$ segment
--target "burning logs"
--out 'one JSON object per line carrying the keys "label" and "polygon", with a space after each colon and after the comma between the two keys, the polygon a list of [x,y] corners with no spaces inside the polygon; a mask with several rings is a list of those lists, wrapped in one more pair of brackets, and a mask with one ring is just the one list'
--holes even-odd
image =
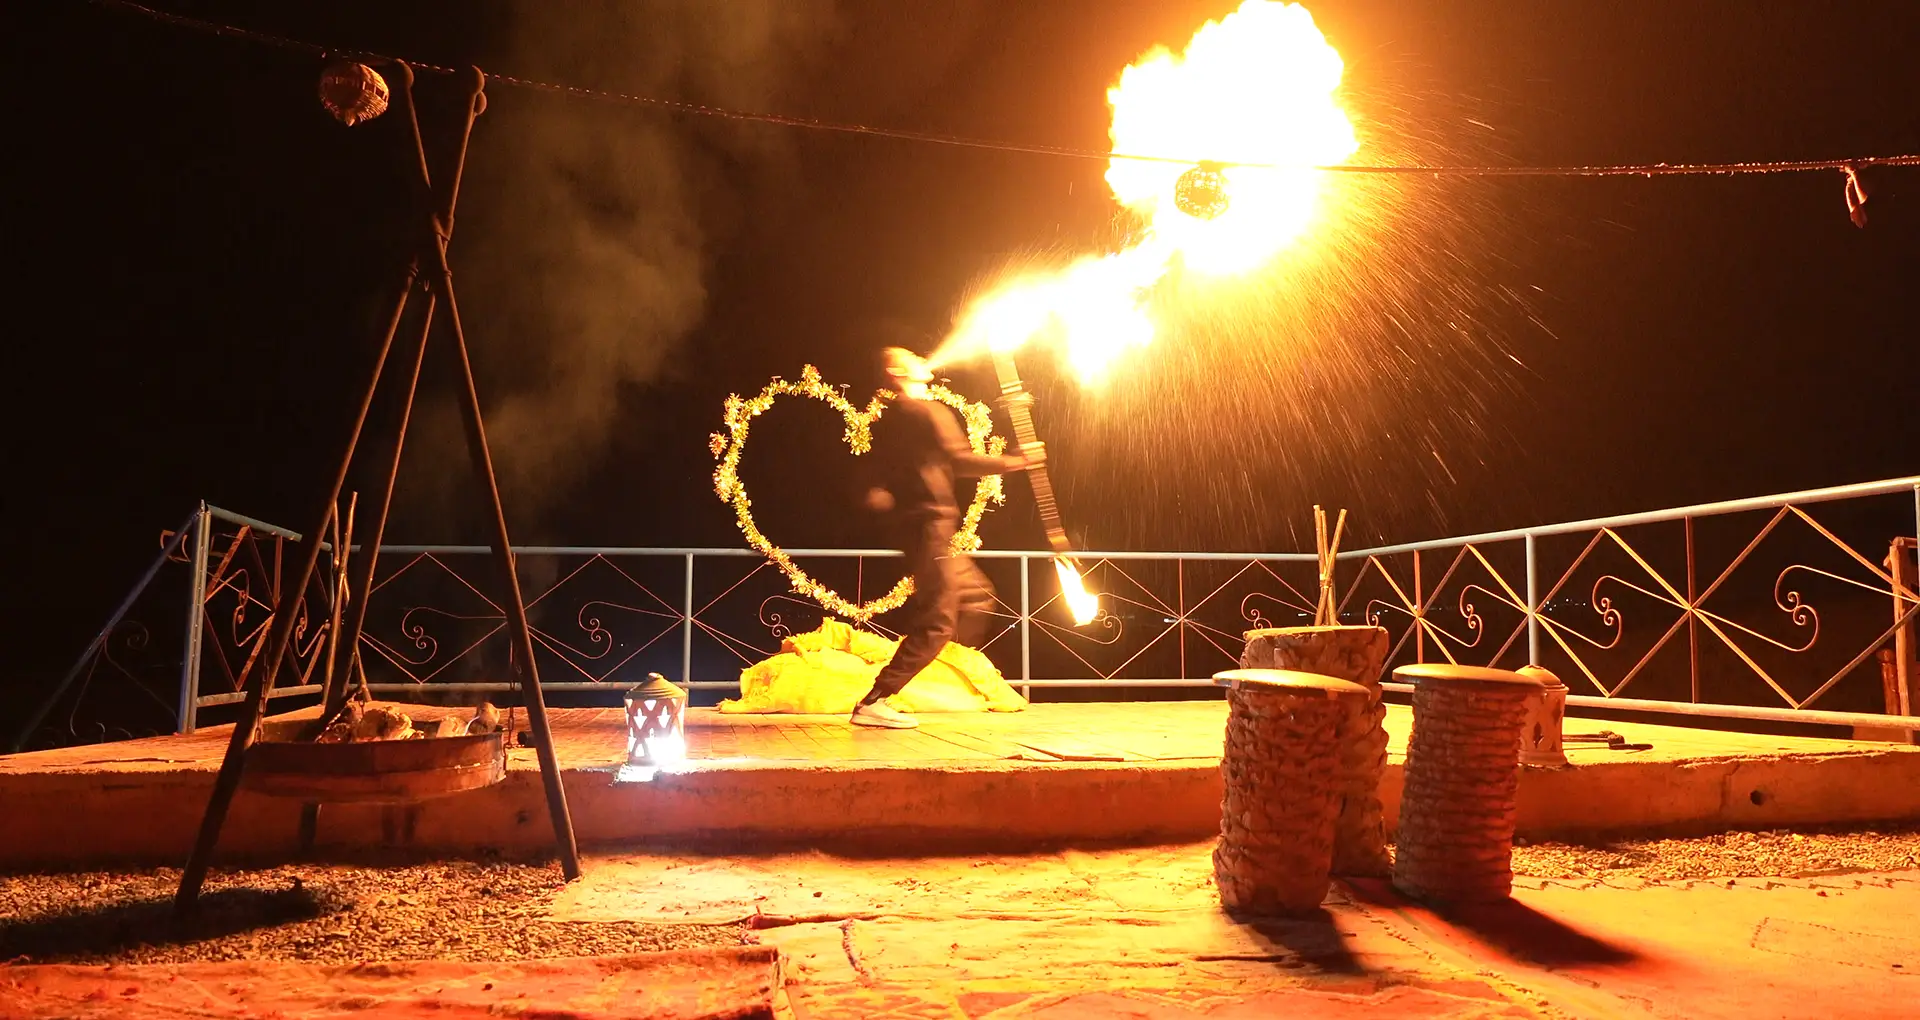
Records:
{"label": "burning logs", "polygon": [[1413,717],[1396,843],[1393,885],[1411,897],[1438,902],[1482,902],[1507,898],[1511,892],[1511,851],[1515,822],[1521,730],[1529,699],[1540,696],[1540,682],[1511,671],[1440,664],[1408,665],[1395,670],[1395,679],[1414,682]]}
{"label": "burning logs", "polygon": [[365,709],[350,735],[350,740],[390,740],[411,738],[415,732],[410,716],[394,708],[377,705]]}
{"label": "burning logs", "polygon": [[415,725],[415,720],[396,707],[348,700],[334,718],[319,729],[315,742],[328,744],[454,737],[492,733],[500,728],[501,713],[488,702],[476,707],[472,718],[443,717]]}
{"label": "burning logs", "polygon": [[1368,699],[1367,688],[1331,677],[1293,671],[1250,669],[1217,673],[1214,681],[1228,687],[1229,714],[1222,765],[1225,788],[1220,839],[1213,855],[1215,879],[1224,908],[1266,914],[1302,914],[1317,910],[1328,891],[1340,802],[1337,751],[1343,721],[1359,712]]}
{"label": "burning logs", "polygon": [[1379,791],[1386,764],[1387,740],[1384,724],[1386,710],[1380,696],[1379,675],[1389,652],[1389,637],[1385,628],[1366,626],[1320,626],[1253,630],[1246,633],[1241,666],[1251,669],[1297,670],[1342,679],[1365,688],[1366,702],[1344,718],[1337,745],[1339,814],[1334,837],[1333,874],[1384,878],[1390,872]]}

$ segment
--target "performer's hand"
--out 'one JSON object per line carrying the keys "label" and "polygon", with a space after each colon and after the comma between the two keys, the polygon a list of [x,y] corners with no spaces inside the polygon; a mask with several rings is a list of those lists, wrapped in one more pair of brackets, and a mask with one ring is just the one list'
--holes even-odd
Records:
{"label": "performer's hand", "polygon": [[1024,461],[1023,469],[1036,467],[1042,465],[1046,462],[1045,445],[1039,441],[1027,444],[1023,444],[1020,448],[1020,453]]}
{"label": "performer's hand", "polygon": [[886,513],[892,510],[896,504],[894,498],[888,490],[880,487],[869,488],[864,501],[868,509],[876,513]]}

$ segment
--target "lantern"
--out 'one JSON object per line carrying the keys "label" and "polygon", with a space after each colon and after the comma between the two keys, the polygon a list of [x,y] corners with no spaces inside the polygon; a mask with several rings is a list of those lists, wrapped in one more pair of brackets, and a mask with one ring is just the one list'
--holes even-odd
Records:
{"label": "lantern", "polygon": [[1224,213],[1229,205],[1225,176],[1221,165],[1211,162],[1203,162],[1186,171],[1177,179],[1175,187],[1175,204],[1180,211],[1197,219],[1210,220]]}
{"label": "lantern", "polygon": [[319,84],[319,98],[330,114],[348,126],[376,118],[388,109],[389,89],[383,77],[367,65],[344,60],[330,64],[323,71]]}
{"label": "lantern", "polygon": [[1530,664],[1516,671],[1521,675],[1536,680],[1541,684],[1541,691],[1530,696],[1527,702],[1527,712],[1522,734],[1519,764],[1560,768],[1568,764],[1563,748],[1563,724],[1568,688],[1551,671]]}
{"label": "lantern", "polygon": [[684,759],[686,750],[684,723],[686,693],[659,674],[651,673],[647,682],[629,691],[625,697],[628,728],[628,765],[644,768],[672,767]]}

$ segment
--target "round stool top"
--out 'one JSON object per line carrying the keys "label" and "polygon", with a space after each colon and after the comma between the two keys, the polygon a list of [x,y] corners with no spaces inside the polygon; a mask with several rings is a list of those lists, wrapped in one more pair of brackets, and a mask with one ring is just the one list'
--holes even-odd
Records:
{"label": "round stool top", "polygon": [[1405,664],[1392,672],[1396,679],[1425,683],[1475,684],[1537,688],[1542,686],[1541,680],[1513,671],[1483,667],[1465,666],[1443,663]]}
{"label": "round stool top", "polygon": [[1532,665],[1522,667],[1516,671],[1519,675],[1537,681],[1548,691],[1564,691],[1568,688],[1555,674],[1541,667]]}
{"label": "round stool top", "polygon": [[1310,625],[1306,626],[1258,628],[1243,632],[1243,639],[1250,640],[1272,636],[1290,636],[1317,633],[1375,631],[1385,632],[1385,628],[1373,625]]}
{"label": "round stool top", "polygon": [[1368,695],[1368,689],[1359,684],[1324,675],[1301,671],[1274,669],[1235,669],[1214,674],[1213,679],[1216,685],[1238,689],[1267,689],[1283,693],[1300,693],[1322,692],[1329,699]]}

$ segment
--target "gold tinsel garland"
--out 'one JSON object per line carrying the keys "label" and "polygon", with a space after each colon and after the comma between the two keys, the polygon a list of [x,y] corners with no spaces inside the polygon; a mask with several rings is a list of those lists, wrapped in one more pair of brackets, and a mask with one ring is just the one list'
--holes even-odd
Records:
{"label": "gold tinsel garland", "polygon": [[[843,437],[856,456],[871,451],[871,424],[880,417],[892,395],[878,391],[863,409],[849,402],[839,388],[824,383],[816,367],[805,364],[798,382],[775,377],[753,398],[729,395],[724,404],[724,422],[727,432],[710,434],[709,448],[719,462],[713,477],[716,495],[734,509],[737,522],[751,547],[766,556],[787,576],[794,591],[816,601],[826,609],[861,623],[903,605],[914,589],[911,576],[902,578],[883,596],[864,603],[854,603],[810,576],[757,528],[751,512],[751,501],[737,470],[752,419],[770,409],[780,396],[795,395],[820,400],[841,413],[847,425]],[[997,456],[1005,452],[1006,439],[993,434],[989,406],[970,400],[940,385],[929,386],[930,395],[958,411],[964,420],[968,442],[976,452]],[[1003,479],[997,475],[980,479],[950,547],[956,553],[969,553],[981,547],[977,529],[989,504],[1005,502]]]}

